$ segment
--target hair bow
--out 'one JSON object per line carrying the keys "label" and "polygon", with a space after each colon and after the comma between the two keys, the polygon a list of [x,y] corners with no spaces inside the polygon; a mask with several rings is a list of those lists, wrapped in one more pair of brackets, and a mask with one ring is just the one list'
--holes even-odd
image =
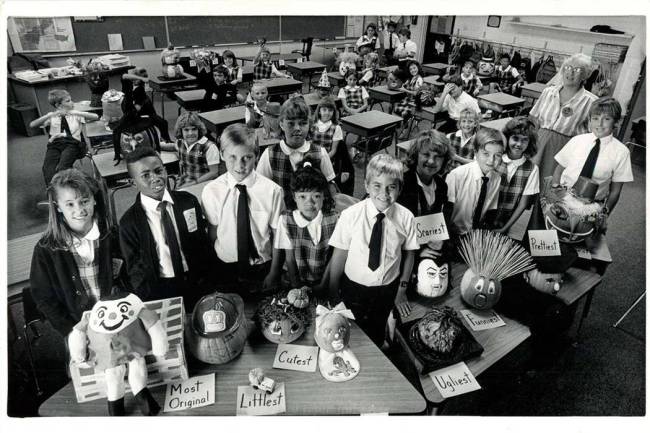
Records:
{"label": "hair bow", "polygon": [[316,325],[318,328],[322,319],[331,314],[339,314],[351,320],[355,320],[354,315],[351,310],[346,308],[343,302],[341,302],[334,307],[335,308],[330,309],[322,305],[317,305],[316,310]]}

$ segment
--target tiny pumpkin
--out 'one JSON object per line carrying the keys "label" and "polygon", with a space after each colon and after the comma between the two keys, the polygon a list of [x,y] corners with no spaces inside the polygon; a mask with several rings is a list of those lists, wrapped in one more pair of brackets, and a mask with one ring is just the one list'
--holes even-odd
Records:
{"label": "tiny pumpkin", "polygon": [[295,307],[301,309],[307,307],[309,304],[309,299],[308,288],[304,287],[299,289],[293,289],[288,292],[287,297],[288,302]]}

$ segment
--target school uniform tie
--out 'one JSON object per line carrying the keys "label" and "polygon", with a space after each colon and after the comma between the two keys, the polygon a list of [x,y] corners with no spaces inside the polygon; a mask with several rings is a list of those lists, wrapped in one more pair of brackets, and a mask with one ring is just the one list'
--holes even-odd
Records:
{"label": "school uniform tie", "polygon": [[69,125],[65,116],[66,115],[62,115],[61,117],[60,115],[61,121],[60,126],[62,131],[65,132],[66,136],[68,137],[72,137],[72,134]]}
{"label": "school uniform tie", "polygon": [[590,179],[592,178],[597,159],[599,154],[600,146],[600,140],[598,137],[595,141],[595,144],[588,155],[586,160],[581,171],[580,175]]}
{"label": "school uniform tie", "polygon": [[393,51],[393,42],[392,35],[393,37],[393,32],[389,32],[389,50]]}
{"label": "school uniform tie", "polygon": [[169,212],[174,211],[170,208],[168,212],[168,202],[162,201],[158,204],[158,209],[161,213],[162,232],[166,243],[169,249],[175,277],[180,277],[184,272],[182,261],[180,245],[179,245],[174,225]]}
{"label": "school uniform tie", "polygon": [[472,222],[472,226],[474,229],[478,228],[481,218],[482,209],[484,204],[487,193],[488,182],[489,178],[485,176],[481,178],[482,182],[481,187],[476,207],[474,211]]}
{"label": "school uniform tie", "polygon": [[248,199],[247,189],[245,185],[237,184],[236,187],[239,192],[237,211],[237,242],[238,262],[239,266],[246,268],[249,264],[249,260],[251,257],[255,259],[259,257],[252,237],[252,233],[250,223]]}
{"label": "school uniform tie", "polygon": [[418,185],[418,198],[420,209],[420,215],[424,215],[428,214],[429,210],[429,205],[427,202],[425,194],[423,188]]}
{"label": "school uniform tie", "polygon": [[373,227],[369,244],[369,255],[368,266],[373,272],[377,269],[379,265],[381,257],[381,250],[382,238],[384,213],[380,212],[376,216],[376,221]]}

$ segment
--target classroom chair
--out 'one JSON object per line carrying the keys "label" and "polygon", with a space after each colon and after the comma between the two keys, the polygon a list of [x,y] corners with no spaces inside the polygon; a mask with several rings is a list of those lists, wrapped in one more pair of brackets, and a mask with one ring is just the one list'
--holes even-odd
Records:
{"label": "classroom chair", "polygon": [[301,41],[303,45],[301,50],[294,50],[290,52],[293,53],[301,54],[308,62],[310,59],[314,37],[308,37],[301,40]]}
{"label": "classroom chair", "polygon": [[30,287],[24,287],[20,299],[22,301],[24,322],[22,334],[27,356],[37,395],[41,396],[43,392],[38,381],[33,354],[32,345],[37,339],[41,337],[37,324],[43,324],[45,319],[41,313],[37,308],[32,296]]}

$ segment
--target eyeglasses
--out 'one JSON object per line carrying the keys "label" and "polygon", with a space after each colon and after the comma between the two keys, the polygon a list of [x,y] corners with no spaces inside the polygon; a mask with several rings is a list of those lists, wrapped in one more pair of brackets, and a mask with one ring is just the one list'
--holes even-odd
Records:
{"label": "eyeglasses", "polygon": [[575,72],[578,73],[582,73],[586,70],[582,67],[574,67],[570,65],[565,65],[563,68],[564,71],[571,73]]}

